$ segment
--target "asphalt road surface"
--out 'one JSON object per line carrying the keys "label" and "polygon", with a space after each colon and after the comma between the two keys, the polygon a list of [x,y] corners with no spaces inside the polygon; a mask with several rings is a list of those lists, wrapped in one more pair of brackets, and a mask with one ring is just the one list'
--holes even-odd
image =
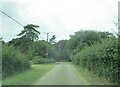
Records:
{"label": "asphalt road surface", "polygon": [[85,85],[85,83],[80,77],[73,67],[70,63],[60,63],[56,65],[55,66],[55,67],[44,76],[36,81],[34,84],[35,85]]}

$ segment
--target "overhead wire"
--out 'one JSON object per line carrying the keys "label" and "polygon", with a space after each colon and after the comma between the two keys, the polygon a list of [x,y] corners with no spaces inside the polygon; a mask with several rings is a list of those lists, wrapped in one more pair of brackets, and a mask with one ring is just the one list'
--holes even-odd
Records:
{"label": "overhead wire", "polygon": [[7,14],[1,10],[0,11],[2,13],[11,19],[15,22],[22,26],[23,27],[25,26],[19,22]]}
{"label": "overhead wire", "polygon": [[12,17],[10,16],[6,13],[1,10],[0,11],[1,13],[5,15],[11,19],[15,22],[19,24],[20,26],[24,27],[24,25],[16,20]]}

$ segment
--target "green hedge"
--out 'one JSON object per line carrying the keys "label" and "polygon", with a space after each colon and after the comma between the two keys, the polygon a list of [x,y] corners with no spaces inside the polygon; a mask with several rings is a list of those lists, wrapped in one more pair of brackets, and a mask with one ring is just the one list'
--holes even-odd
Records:
{"label": "green hedge", "polygon": [[56,61],[54,59],[48,58],[43,58],[39,56],[35,56],[32,61],[34,64],[41,64],[50,63],[54,63]]}
{"label": "green hedge", "polygon": [[113,38],[108,38],[110,39],[107,39],[101,42],[102,43],[97,43],[97,44],[90,47],[86,47],[86,48],[79,52],[75,55],[72,56],[72,62],[75,63],[75,64],[87,69],[88,70],[99,76],[103,76],[104,77],[110,81],[113,82],[117,82],[118,80],[118,57],[119,59],[118,52],[118,43],[117,39]]}
{"label": "green hedge", "polygon": [[2,51],[2,74],[3,78],[12,74],[16,72],[22,71],[28,68],[30,68],[30,64],[28,58],[27,60],[27,56],[22,53],[18,50],[13,47],[15,46],[9,46],[4,44],[2,48],[3,48]]}

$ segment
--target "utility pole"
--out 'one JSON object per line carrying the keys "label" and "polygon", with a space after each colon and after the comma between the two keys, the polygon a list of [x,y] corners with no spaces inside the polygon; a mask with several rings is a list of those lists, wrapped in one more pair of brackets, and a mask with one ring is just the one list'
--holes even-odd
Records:
{"label": "utility pole", "polygon": [[49,34],[47,31],[47,41],[48,43]]}
{"label": "utility pole", "polygon": [[50,32],[45,33],[47,32],[43,32],[47,35],[47,39],[45,40],[47,40],[46,47],[46,58],[48,58],[48,46],[49,38],[49,34],[53,33],[52,32],[48,33]]}
{"label": "utility pole", "polygon": [[61,44],[59,42],[59,61],[61,58],[61,51],[60,53],[61,49]]}
{"label": "utility pole", "polygon": [[2,42],[3,44],[2,40],[2,36],[0,39],[0,86],[2,86],[2,82],[1,84],[2,80]]}

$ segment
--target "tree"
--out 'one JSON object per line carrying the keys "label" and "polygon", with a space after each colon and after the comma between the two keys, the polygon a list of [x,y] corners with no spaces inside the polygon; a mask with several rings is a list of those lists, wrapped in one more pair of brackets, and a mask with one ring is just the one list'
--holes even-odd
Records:
{"label": "tree", "polygon": [[72,49],[73,50],[79,48],[79,51],[85,47],[86,46],[91,46],[97,43],[102,41],[102,40],[106,38],[113,37],[113,34],[108,32],[100,32],[89,30],[85,30],[87,31],[80,30],[82,31],[75,32],[75,34],[73,35],[71,35],[71,37],[69,41],[68,42],[68,47],[71,54]]}
{"label": "tree", "polygon": [[31,47],[33,51],[34,49],[34,55],[36,56],[40,56],[44,58],[46,57],[46,44],[47,42],[43,40],[41,41],[35,41]]}
{"label": "tree", "polygon": [[2,41],[2,37],[0,37],[0,41]]}
{"label": "tree", "polygon": [[5,43],[2,37],[0,37],[0,45],[4,44]]}
{"label": "tree", "polygon": [[67,44],[68,40],[60,40],[60,41],[56,43],[53,45],[55,48],[55,59],[58,61],[68,61],[69,59],[68,50],[67,52],[68,48],[67,50]]}
{"label": "tree", "polygon": [[13,39],[9,42],[9,45],[13,45],[17,48],[21,50],[21,51],[26,53],[30,48],[34,41],[38,39],[38,35],[41,33],[34,28],[38,28],[39,26],[31,24],[29,24],[25,26],[24,25],[24,29],[16,36],[19,36],[19,38]]}
{"label": "tree", "polygon": [[33,41],[37,39],[38,39],[38,35],[41,33],[34,28],[38,28],[39,26],[31,24],[27,24],[29,25],[24,26],[24,30],[20,31],[22,32],[17,35],[28,39],[29,39]]}
{"label": "tree", "polygon": [[56,36],[54,34],[51,39],[50,37],[50,43],[53,44],[55,43]]}

